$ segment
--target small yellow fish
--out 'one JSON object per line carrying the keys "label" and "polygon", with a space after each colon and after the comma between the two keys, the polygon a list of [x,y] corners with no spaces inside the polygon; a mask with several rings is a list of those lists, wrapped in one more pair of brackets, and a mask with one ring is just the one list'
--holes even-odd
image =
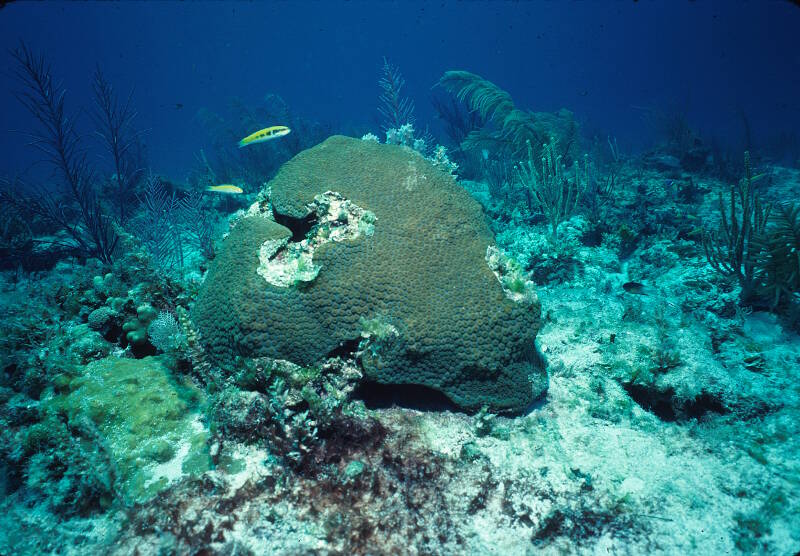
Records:
{"label": "small yellow fish", "polygon": [[209,191],[228,194],[239,194],[243,193],[243,189],[237,186],[230,184],[220,184],[222,185],[210,186],[206,189]]}
{"label": "small yellow fish", "polygon": [[255,132],[251,134],[239,141],[238,146],[241,148],[253,144],[263,142],[290,134],[291,129],[285,126],[272,126]]}

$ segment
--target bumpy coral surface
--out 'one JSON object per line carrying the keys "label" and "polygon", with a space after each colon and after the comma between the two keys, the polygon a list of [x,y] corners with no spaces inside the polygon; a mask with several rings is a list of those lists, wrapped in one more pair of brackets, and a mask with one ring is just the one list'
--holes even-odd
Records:
{"label": "bumpy coral surface", "polygon": [[87,418],[97,427],[119,475],[121,494],[129,501],[146,500],[164,489],[184,474],[195,475],[207,470],[210,463],[205,445],[207,435],[197,410],[199,392],[189,386],[173,382],[163,357],[147,357],[141,360],[110,357],[93,362],[86,367],[85,374],[72,380],[68,386],[69,392],[55,397],[46,404],[46,409],[62,414],[73,424]]}
{"label": "bumpy coral surface", "polygon": [[210,270],[193,314],[209,356],[224,368],[232,368],[237,356],[285,359],[301,365],[313,365],[358,345],[362,365],[369,379],[384,384],[416,384],[439,390],[461,407],[472,409],[486,405],[495,410],[521,411],[546,389],[546,373],[536,363],[534,340],[540,325],[540,306],[534,294],[516,300],[508,295],[486,260],[487,248],[495,243],[478,204],[449,176],[409,149],[335,136],[293,158],[269,184],[275,220],[252,209],[232,230]]}

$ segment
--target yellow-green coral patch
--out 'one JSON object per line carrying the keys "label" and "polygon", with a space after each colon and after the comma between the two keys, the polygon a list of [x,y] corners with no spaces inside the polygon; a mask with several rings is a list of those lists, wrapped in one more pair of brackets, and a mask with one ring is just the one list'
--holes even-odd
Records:
{"label": "yellow-green coral patch", "polygon": [[140,359],[107,358],[88,364],[83,375],[72,380],[69,386],[69,392],[52,398],[47,405],[48,411],[56,411],[66,416],[72,423],[88,418],[97,428],[117,470],[117,478],[123,495],[127,500],[140,501],[151,497],[184,475],[201,473],[209,468],[209,458],[206,446],[207,431],[201,422],[199,408],[202,402],[202,393],[190,385],[178,383],[171,375],[165,356]]}

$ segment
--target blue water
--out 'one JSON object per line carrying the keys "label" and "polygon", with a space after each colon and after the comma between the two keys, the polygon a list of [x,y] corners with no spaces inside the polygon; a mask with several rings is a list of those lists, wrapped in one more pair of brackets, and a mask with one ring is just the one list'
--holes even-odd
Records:
{"label": "blue water", "polygon": [[[416,101],[418,120],[436,129],[430,102],[431,88],[446,69],[464,69],[486,77],[511,93],[518,105],[542,112],[567,108],[601,136],[615,135],[628,152],[654,140],[637,107],[677,107],[706,135],[735,144],[742,143],[741,112],[748,117],[754,138],[762,141],[800,126],[800,49],[796,48],[800,10],[789,2],[485,3],[350,2],[290,3],[142,3],[83,3],[11,3],[0,11],[0,49],[14,48],[20,39],[47,56],[69,92],[69,104],[75,111],[90,104],[90,74],[99,63],[119,92],[133,89],[138,125],[147,131],[147,143],[153,166],[166,173],[180,175],[205,140],[193,117],[200,107],[221,111],[233,95],[251,103],[272,92],[283,97],[296,113],[343,128],[346,124],[377,127],[377,82],[384,55],[400,68],[406,78],[406,93]],[[31,121],[14,100],[12,80],[0,89],[0,151],[7,171],[17,172],[31,161],[31,152],[11,130],[27,129]]]}

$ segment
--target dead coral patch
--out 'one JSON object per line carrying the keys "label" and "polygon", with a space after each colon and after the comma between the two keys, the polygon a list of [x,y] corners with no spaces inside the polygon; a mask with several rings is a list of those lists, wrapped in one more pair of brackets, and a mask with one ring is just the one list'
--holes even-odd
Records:
{"label": "dead coral patch", "polygon": [[270,284],[280,287],[287,287],[302,282],[312,282],[322,268],[313,261],[314,251],[322,244],[356,239],[362,235],[371,236],[374,231],[375,215],[351,202],[340,194],[332,191],[327,191],[323,194],[318,195],[307,206],[309,213],[318,222],[301,242],[290,242],[288,238],[264,241],[259,251],[259,265],[256,272]]}
{"label": "dead coral patch", "polygon": [[507,298],[516,303],[523,303],[533,305],[539,302],[533,282],[529,280],[518,263],[513,259],[504,254],[501,250],[493,245],[487,247],[485,259],[487,264],[501,285]]}

